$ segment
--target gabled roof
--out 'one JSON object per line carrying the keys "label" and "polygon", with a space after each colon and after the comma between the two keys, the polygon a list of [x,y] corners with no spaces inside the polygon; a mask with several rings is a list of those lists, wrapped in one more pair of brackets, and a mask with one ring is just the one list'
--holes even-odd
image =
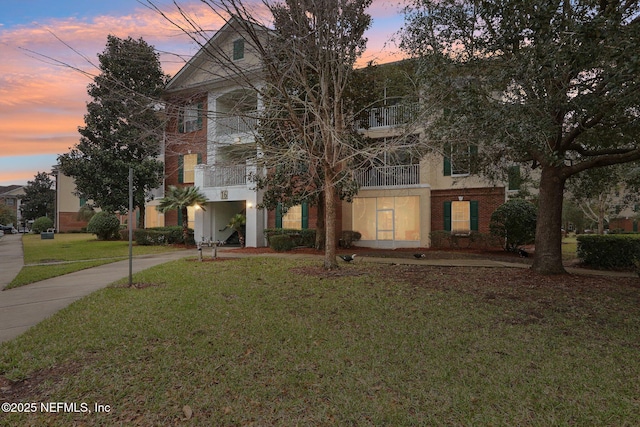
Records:
{"label": "gabled roof", "polygon": [[187,62],[166,85],[165,91],[170,92],[184,90],[201,86],[215,80],[223,80],[222,76],[218,78],[213,78],[207,81],[202,81],[196,84],[188,84],[190,78],[199,71],[203,70],[207,62],[212,62],[211,53],[222,52],[221,46],[231,38],[239,37],[243,31],[243,24],[238,17],[232,17],[205,43],[201,46],[197,53],[191,58]]}
{"label": "gabled roof", "polygon": [[18,194],[22,194],[21,192],[17,192],[14,190],[18,190],[24,187],[21,185],[10,185],[8,186],[0,186],[0,197],[5,196],[13,196]]}

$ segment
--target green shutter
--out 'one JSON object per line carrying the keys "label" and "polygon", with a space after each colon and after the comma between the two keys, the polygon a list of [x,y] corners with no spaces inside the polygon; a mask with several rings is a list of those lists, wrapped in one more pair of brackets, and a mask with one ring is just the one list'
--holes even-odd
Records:
{"label": "green shutter", "polygon": [[178,183],[184,183],[184,159],[183,155],[179,155],[178,162]]}
{"label": "green shutter", "polygon": [[203,120],[204,110],[204,106],[203,102],[199,102],[197,105],[197,129],[199,129],[199,130],[203,128]]}
{"label": "green shutter", "polygon": [[280,203],[278,203],[276,209],[275,216],[276,214],[275,223],[275,228],[282,228],[282,204]]}
{"label": "green shutter", "polygon": [[197,153],[197,164],[202,164],[202,153]]}
{"label": "green shutter", "polygon": [[638,220],[634,220],[633,222],[632,229],[633,232],[638,232]]}
{"label": "green shutter", "polygon": [[509,167],[508,172],[508,190],[520,190],[521,182],[520,168],[518,165]]}
{"label": "green shutter", "polygon": [[445,201],[444,204],[444,210],[443,214],[444,220],[444,230],[447,231],[451,231],[451,206],[452,202],[450,201]]}
{"label": "green shutter", "polygon": [[479,202],[477,201],[470,201],[470,229],[473,231],[478,231],[479,229]]}
{"label": "green shutter", "polygon": [[85,206],[86,202],[86,198],[82,197],[80,197],[79,202],[80,203],[80,207],[81,207]]}
{"label": "green shutter", "polygon": [[182,209],[179,209],[177,210],[178,214],[178,224],[176,225],[182,226],[183,220]]}
{"label": "green shutter", "polygon": [[446,144],[444,150],[444,176],[451,176],[451,146],[450,144]]}
{"label": "green shutter", "polygon": [[302,229],[308,229],[308,204],[307,202],[303,202],[301,206],[302,218],[302,226],[301,224]]}
{"label": "green shutter", "polygon": [[244,40],[242,39],[238,39],[233,42],[233,60],[236,60],[244,58]]}
{"label": "green shutter", "polygon": [[474,174],[478,172],[478,146],[476,145],[470,145],[469,148],[469,155],[470,159],[469,168],[470,168],[469,172]]}
{"label": "green shutter", "polygon": [[185,132],[184,125],[184,107],[182,107],[179,109],[178,116],[178,131],[179,133],[183,133]]}

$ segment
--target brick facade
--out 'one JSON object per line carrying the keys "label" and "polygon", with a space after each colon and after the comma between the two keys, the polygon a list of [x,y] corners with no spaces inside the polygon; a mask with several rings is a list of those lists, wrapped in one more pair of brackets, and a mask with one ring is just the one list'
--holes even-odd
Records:
{"label": "brick facade", "polygon": [[460,196],[467,201],[478,201],[479,215],[479,232],[484,233],[489,233],[489,224],[491,216],[496,209],[505,202],[505,189],[502,187],[487,187],[483,188],[468,188],[437,190],[432,190],[431,195],[431,231],[444,230],[444,201],[458,201]]}

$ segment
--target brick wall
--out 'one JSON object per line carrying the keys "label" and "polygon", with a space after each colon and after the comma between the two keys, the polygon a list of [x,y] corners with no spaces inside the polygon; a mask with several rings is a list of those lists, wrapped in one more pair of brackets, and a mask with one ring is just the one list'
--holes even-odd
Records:
{"label": "brick wall", "polygon": [[489,224],[492,213],[501,205],[505,202],[505,189],[502,187],[487,187],[483,188],[434,190],[431,193],[431,231],[444,230],[444,201],[457,201],[461,195],[464,201],[478,201],[479,215],[479,232],[484,233],[489,233]]}
{"label": "brick wall", "polygon": [[78,220],[78,212],[59,212],[59,223],[57,227],[58,232],[78,231],[87,226],[88,222],[83,220]]}

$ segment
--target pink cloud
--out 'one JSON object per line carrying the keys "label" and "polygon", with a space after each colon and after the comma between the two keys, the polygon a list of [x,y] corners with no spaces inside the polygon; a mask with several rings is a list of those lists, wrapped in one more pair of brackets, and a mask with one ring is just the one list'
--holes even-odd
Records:
{"label": "pink cloud", "polygon": [[[12,28],[0,28],[0,136],[0,157],[65,153],[78,139],[77,127],[82,126],[88,98],[86,87],[97,72],[97,54],[103,51],[109,34],[124,37],[142,38],[162,52],[161,56],[164,72],[174,75],[199,48],[178,28],[154,11],[142,6],[128,14],[117,16],[100,16],[90,19],[53,19]],[[401,5],[376,0],[370,9],[374,22],[374,29],[368,31],[369,47],[359,64],[363,65],[372,60],[381,63],[401,59],[394,45],[387,43],[390,34],[399,29],[401,23],[392,19]],[[208,7],[199,2],[181,3],[191,19],[210,36],[224,24],[223,20]],[[184,19],[175,8],[164,10],[168,17],[184,27]],[[8,179],[5,172],[1,170],[3,183]],[[36,171],[30,171],[26,174],[31,178]],[[263,9],[256,9],[258,14],[263,14]]]}

